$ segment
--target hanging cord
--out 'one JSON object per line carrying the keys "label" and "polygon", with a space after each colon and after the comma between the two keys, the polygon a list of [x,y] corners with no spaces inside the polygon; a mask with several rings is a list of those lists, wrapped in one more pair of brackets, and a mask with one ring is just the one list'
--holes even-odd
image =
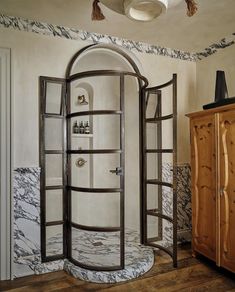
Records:
{"label": "hanging cord", "polygon": [[198,10],[197,5],[197,3],[193,0],[185,0],[185,1],[187,4],[187,15],[190,17],[194,15],[197,11]]}
{"label": "hanging cord", "polygon": [[98,4],[101,1],[97,0],[94,0],[93,3],[92,16],[92,20],[96,21],[100,21],[105,19],[105,17],[102,12],[101,9]]}

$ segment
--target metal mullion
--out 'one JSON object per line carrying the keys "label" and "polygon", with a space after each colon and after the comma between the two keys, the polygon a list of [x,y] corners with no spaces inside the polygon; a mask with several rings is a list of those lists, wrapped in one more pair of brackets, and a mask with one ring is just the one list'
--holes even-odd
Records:
{"label": "metal mullion", "polygon": [[159,185],[168,187],[173,188],[174,186],[173,184],[166,182],[161,181],[156,179],[150,179],[146,180],[147,185],[148,184]]}
{"label": "metal mullion", "polygon": [[67,115],[67,119],[70,119],[74,117],[90,115],[122,115],[122,111],[114,110],[94,110],[92,111],[85,111],[70,113]]}
{"label": "metal mullion", "polygon": [[62,189],[65,187],[63,185],[59,185],[57,186],[45,186],[45,190],[53,190]]}
{"label": "metal mullion", "polygon": [[144,92],[142,100],[142,111],[143,117],[142,115],[143,121],[143,144],[142,148],[143,152],[142,154],[143,158],[143,182],[142,180],[143,186],[143,231],[143,236],[144,244],[148,243],[147,242],[147,234],[148,230],[147,221],[147,182],[146,184],[147,178],[147,157],[146,153],[147,145],[147,134],[146,125],[147,127],[146,120],[146,105],[145,98],[146,100],[146,95],[145,95],[147,91],[145,92]]}
{"label": "metal mullion", "polygon": [[67,154],[111,154],[122,153],[122,150],[120,149],[104,149],[102,150],[67,150]]}
{"label": "metal mullion", "polygon": [[71,221],[71,226],[76,229],[84,230],[88,231],[101,232],[117,232],[121,230],[121,228],[119,227],[104,227],[90,226],[79,224],[72,222]]}
{"label": "metal mullion", "polygon": [[120,229],[121,227],[120,234],[120,266],[121,266],[123,270],[125,266],[125,117],[124,113],[125,107],[124,93],[125,79],[124,74],[120,74],[120,109],[122,113],[120,117],[120,148],[122,151],[120,155],[120,165],[122,168],[122,174],[120,177],[120,187],[122,191],[121,190],[120,197]]}
{"label": "metal mullion", "polygon": [[147,118],[146,121],[148,123],[155,123],[160,122],[164,120],[172,119],[173,118],[173,114],[169,114],[169,115],[162,116],[158,118]]}
{"label": "metal mullion", "polygon": [[[72,217],[72,210],[71,206],[72,202],[72,190],[67,186],[71,185],[71,155],[66,154],[66,159],[67,163],[66,174],[67,179],[66,181],[66,185],[67,203],[66,207],[67,213],[66,223],[67,227],[67,237],[66,235],[67,241],[67,256],[70,260],[72,256],[72,229],[71,225]],[[71,84],[69,81],[67,84],[66,106],[66,116],[68,116],[71,112]],[[67,125],[66,129],[67,145],[67,149],[71,149],[71,119],[66,119],[66,123]]]}
{"label": "metal mullion", "polygon": [[64,116],[59,114],[51,114],[47,113],[49,114],[43,114],[44,118],[48,118],[59,119],[64,119]]}
{"label": "metal mullion", "polygon": [[68,85],[66,80],[63,86],[63,93],[61,103],[62,105],[61,110],[61,114],[62,112],[64,118],[63,121],[63,136],[62,134],[63,140],[63,222],[64,220],[63,228],[63,253],[66,257],[67,255],[67,249],[68,251],[67,244],[67,223],[66,225],[67,217],[67,187],[66,189],[67,181],[67,159],[66,155],[67,145],[67,122],[66,118],[67,110],[67,89]]}
{"label": "metal mullion", "polygon": [[174,267],[177,267],[177,75],[173,74],[173,103],[173,150],[174,148],[173,155],[173,263]]}
{"label": "metal mullion", "polygon": [[46,90],[45,81],[43,77],[40,77],[40,158],[39,156],[41,169],[40,186],[40,204],[41,210],[40,216],[41,226],[41,250],[42,262],[44,262],[46,258],[46,224],[45,226],[46,220],[46,200],[45,195],[46,197],[45,179],[46,175],[45,166],[45,140],[44,136],[45,130],[45,121],[44,117],[45,107],[45,98]]}
{"label": "metal mullion", "polygon": [[87,188],[81,187],[67,186],[67,189],[71,191],[81,192],[96,193],[120,193],[124,190],[121,188]]}
{"label": "metal mullion", "polygon": [[[162,122],[158,122],[160,123],[157,123],[157,147],[158,149],[162,149]],[[162,96],[161,91],[158,91],[156,92],[157,96],[157,100],[158,108],[156,112],[156,117],[160,118],[162,115]],[[162,180],[162,166],[163,168],[162,161],[162,153],[161,152],[157,154],[158,158],[158,178],[161,182]],[[159,208],[162,212],[162,185],[158,185],[158,210]],[[159,239],[162,239],[162,219],[158,220],[158,233]]]}
{"label": "metal mullion", "polygon": [[64,221],[63,220],[59,220],[57,221],[50,221],[45,223],[45,224],[47,227],[50,226],[54,226],[63,225],[64,223]]}
{"label": "metal mullion", "polygon": [[173,254],[175,254],[171,251],[169,251],[171,250],[167,248],[157,244],[153,243],[152,244],[151,238],[147,243],[148,245],[153,247],[156,248],[157,248],[166,252],[167,253],[173,258]]}
{"label": "metal mullion", "polygon": [[162,153],[173,153],[173,149],[146,149],[146,153],[157,153],[161,154]]}
{"label": "metal mullion", "polygon": [[84,264],[72,258],[70,258],[70,262],[71,262],[77,266],[78,266],[87,270],[100,271],[117,271],[122,269],[122,267],[120,266],[93,266]]}
{"label": "metal mullion", "polygon": [[[171,223],[173,223],[173,218],[171,218],[171,217],[158,212],[155,212],[151,210],[147,210],[147,215],[156,217],[167,220],[168,221]],[[158,239],[159,240],[162,238]]]}

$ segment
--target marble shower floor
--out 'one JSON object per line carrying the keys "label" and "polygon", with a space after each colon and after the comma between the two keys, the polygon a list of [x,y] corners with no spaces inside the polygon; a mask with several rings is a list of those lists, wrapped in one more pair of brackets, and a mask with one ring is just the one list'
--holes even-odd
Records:
{"label": "marble shower floor", "polygon": [[[140,245],[140,242],[138,233],[132,230],[126,230],[125,235],[125,269],[121,270],[108,272],[88,270],[81,268],[71,263],[67,260],[65,260],[64,269],[77,278],[91,282],[102,283],[112,283],[124,281],[136,278],[150,270],[154,262],[154,256],[152,248]],[[90,232],[76,229],[72,229],[72,257],[81,263],[93,266],[115,266],[120,264],[120,248],[119,246],[120,236],[119,232]],[[62,237],[60,234],[57,235],[48,240],[47,250],[52,256],[61,246],[61,242],[57,239]]]}

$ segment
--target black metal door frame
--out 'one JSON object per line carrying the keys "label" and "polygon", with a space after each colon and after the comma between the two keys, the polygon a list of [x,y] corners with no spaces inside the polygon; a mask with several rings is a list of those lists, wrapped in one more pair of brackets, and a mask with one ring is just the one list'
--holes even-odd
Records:
{"label": "black metal door frame", "polygon": [[[40,156],[39,158],[41,171],[40,178],[40,201],[41,211],[40,215],[41,225],[41,252],[42,262],[47,262],[65,258],[67,251],[67,243],[65,239],[67,232],[67,192],[66,187],[67,181],[66,150],[66,103],[66,79],[53,77],[41,76],[39,80],[40,102],[39,129],[40,127],[39,144],[39,152]],[[45,119],[63,119],[63,124],[62,135],[63,139],[62,146],[62,150],[47,150],[45,147]],[[63,216],[62,220],[58,221],[54,221],[46,222],[46,191],[51,190],[57,190],[59,189],[63,191],[63,196],[62,200],[63,204]],[[62,159],[63,163],[62,168],[63,168],[62,175],[63,173],[62,181],[63,181],[62,185],[50,186],[46,186],[46,155],[54,155],[56,154],[60,154],[64,157]],[[47,256],[46,249],[46,228],[52,226],[61,226],[62,224],[63,228],[63,250],[62,254]],[[61,84],[61,101],[60,112],[59,114],[51,113],[46,112],[47,87],[47,83]]]}
{"label": "black metal door frame", "polygon": [[[140,151],[141,155],[140,159],[141,179],[141,205],[142,207],[140,211],[141,215],[141,243],[164,251],[172,257],[174,267],[177,267],[177,75],[173,73],[173,78],[168,82],[159,86],[142,89],[141,106],[140,143]],[[171,119],[173,120],[173,149],[162,149],[162,121],[166,120]],[[162,181],[162,153],[172,153],[173,157],[173,182],[171,183]],[[162,240],[163,235],[162,230],[162,222],[163,218],[173,224],[173,247],[171,250],[154,242]],[[162,186],[173,188],[173,216],[171,217],[162,213]],[[166,116],[162,116],[161,109],[162,104],[161,89],[168,87],[168,86],[172,86],[173,112],[172,114]],[[158,154],[158,172],[160,175],[158,179],[147,179],[147,153],[154,153]],[[158,209],[151,210],[147,208],[147,185],[149,184],[158,185]],[[147,149],[147,138],[146,127],[147,123],[157,123],[157,149]],[[147,233],[148,226],[147,221],[147,216],[154,216],[158,218],[158,237],[152,238],[148,238]],[[158,100],[155,115],[153,118],[146,118],[146,111],[148,103],[148,95],[155,92]]]}
{"label": "black metal door frame", "polygon": [[[66,258],[78,266],[88,269],[100,271],[106,271],[119,270],[125,267],[125,175],[125,111],[124,100],[125,76],[129,76],[137,78],[139,86],[139,92],[147,86],[148,82],[146,78],[136,73],[123,71],[107,70],[97,70],[84,72],[72,75],[66,79],[56,78],[41,76],[40,79],[40,155],[41,177],[41,248],[42,262],[46,262]],[[120,153],[120,164],[122,168],[122,173],[120,177],[120,188],[116,189],[104,188],[79,188],[71,186],[71,155],[76,154],[111,154],[113,153]],[[120,110],[107,111],[90,111],[71,113],[70,104],[70,85],[72,81],[88,77],[93,77],[95,76],[116,76],[120,78]],[[120,149],[86,150],[71,150],[71,118],[83,115],[120,115]],[[71,213],[71,191],[102,193],[115,192],[120,194],[120,226],[108,227],[85,226],[72,222]],[[72,258],[72,228],[75,228],[89,231],[106,232],[120,231],[120,265],[116,266],[91,266],[78,262]],[[45,118],[63,119],[63,150],[45,150]],[[63,185],[59,186],[46,186],[46,171],[45,158],[47,154],[59,154],[63,155]],[[63,189],[63,220],[50,222],[46,222],[46,190]],[[63,254],[48,256],[46,254],[46,228],[49,226],[58,226],[63,224]],[[60,114],[55,114],[45,113],[46,99],[46,86],[47,82],[52,82],[62,84],[62,97],[61,110]]]}

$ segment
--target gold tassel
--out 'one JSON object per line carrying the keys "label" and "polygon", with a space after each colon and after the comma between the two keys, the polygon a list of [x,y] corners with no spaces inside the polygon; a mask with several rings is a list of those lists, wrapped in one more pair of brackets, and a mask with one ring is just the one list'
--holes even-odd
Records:
{"label": "gold tassel", "polygon": [[105,17],[102,12],[101,9],[98,4],[101,1],[97,0],[94,0],[93,3],[92,18],[93,21],[100,21],[105,19]]}
{"label": "gold tassel", "polygon": [[197,11],[198,10],[197,5],[197,3],[193,0],[185,0],[185,1],[187,4],[187,15],[190,17],[194,15]]}

